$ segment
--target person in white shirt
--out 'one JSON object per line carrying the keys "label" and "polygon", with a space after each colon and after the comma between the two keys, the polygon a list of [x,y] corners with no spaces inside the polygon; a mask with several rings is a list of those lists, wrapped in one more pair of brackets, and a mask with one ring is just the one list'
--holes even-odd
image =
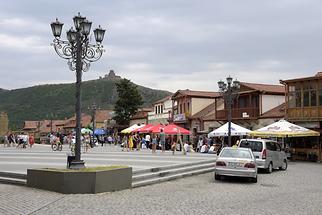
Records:
{"label": "person in white shirt", "polygon": [[207,153],[208,152],[208,148],[207,144],[204,144],[201,148],[200,152],[203,153]]}
{"label": "person in white shirt", "polygon": [[147,149],[149,149],[150,143],[151,138],[149,134],[146,134],[145,139],[145,141]]}
{"label": "person in white shirt", "polygon": [[187,152],[191,152],[191,146],[187,143],[185,143],[184,146],[185,151]]}
{"label": "person in white shirt", "polygon": [[208,153],[213,154],[217,153],[215,151],[215,144],[213,144],[209,149]]}

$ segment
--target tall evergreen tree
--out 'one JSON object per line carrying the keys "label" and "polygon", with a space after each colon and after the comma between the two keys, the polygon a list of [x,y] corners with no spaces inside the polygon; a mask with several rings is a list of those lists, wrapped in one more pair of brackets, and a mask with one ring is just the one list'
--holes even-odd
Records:
{"label": "tall evergreen tree", "polygon": [[130,118],[136,113],[138,109],[143,103],[142,97],[139,92],[136,86],[129,81],[131,80],[126,79],[122,79],[120,82],[116,83],[117,91],[118,95],[118,99],[116,103],[114,109],[115,113],[114,120],[115,118],[117,124],[120,125],[129,125],[130,121]]}

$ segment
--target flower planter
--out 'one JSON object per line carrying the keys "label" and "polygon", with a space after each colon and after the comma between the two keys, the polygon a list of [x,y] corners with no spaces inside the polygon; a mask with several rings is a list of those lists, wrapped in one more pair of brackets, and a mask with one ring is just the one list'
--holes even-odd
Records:
{"label": "flower planter", "polygon": [[127,189],[131,188],[132,176],[132,167],[110,167],[87,168],[78,170],[60,169],[27,169],[27,186],[67,194],[95,193],[108,192],[120,190]]}

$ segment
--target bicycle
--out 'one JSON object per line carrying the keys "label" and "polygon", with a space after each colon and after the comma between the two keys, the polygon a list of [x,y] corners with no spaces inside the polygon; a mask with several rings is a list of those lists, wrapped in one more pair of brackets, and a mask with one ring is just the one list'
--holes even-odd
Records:
{"label": "bicycle", "polygon": [[52,142],[51,147],[53,151],[58,151],[56,150],[61,151],[62,151],[62,147],[63,147],[60,141],[54,143],[53,144]]}

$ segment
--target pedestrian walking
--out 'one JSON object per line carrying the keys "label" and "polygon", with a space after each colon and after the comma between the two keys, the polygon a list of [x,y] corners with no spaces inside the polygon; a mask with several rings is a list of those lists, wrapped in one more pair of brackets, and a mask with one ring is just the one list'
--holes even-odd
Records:
{"label": "pedestrian walking", "polygon": [[145,142],[148,150],[150,147],[150,143],[151,139],[150,134],[146,134],[145,138]]}
{"label": "pedestrian walking", "polygon": [[132,151],[133,149],[133,144],[134,146],[133,139],[133,135],[130,135],[128,141],[129,150]]}
{"label": "pedestrian walking", "polygon": [[157,137],[154,133],[152,140],[152,153],[156,153],[156,148],[158,143],[157,138]]}
{"label": "pedestrian walking", "polygon": [[31,149],[33,145],[34,145],[35,141],[34,137],[35,136],[31,135],[29,137],[29,145]]}
{"label": "pedestrian walking", "polygon": [[204,142],[202,135],[201,137],[200,135],[199,140],[197,144],[197,150],[196,148],[197,152],[200,152],[202,146]]}
{"label": "pedestrian walking", "polygon": [[161,129],[160,136],[160,141],[162,152],[166,151],[165,150],[165,134],[163,130],[164,129]]}

